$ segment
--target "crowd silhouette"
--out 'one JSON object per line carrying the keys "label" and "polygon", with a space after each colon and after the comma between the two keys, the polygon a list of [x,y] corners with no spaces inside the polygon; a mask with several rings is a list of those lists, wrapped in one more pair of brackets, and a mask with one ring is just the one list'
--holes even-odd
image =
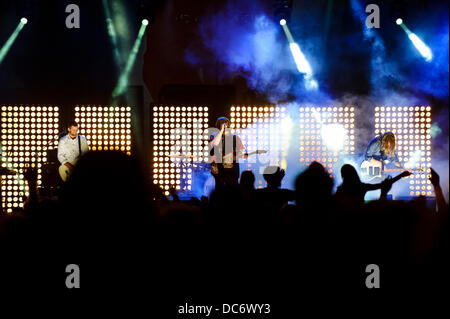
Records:
{"label": "crowd silhouette", "polygon": [[[61,288],[61,267],[69,263],[79,262],[88,269],[84,284],[101,287],[144,286],[160,287],[159,294],[182,293],[190,290],[213,291],[234,287],[243,295],[250,290],[263,295],[271,287],[270,293],[277,294],[286,287],[336,287],[343,285],[364,288],[365,265],[375,263],[385,270],[383,285],[395,287],[439,285],[441,271],[445,274],[448,233],[448,208],[439,184],[439,175],[432,169],[430,180],[434,188],[436,205],[430,205],[426,198],[420,197],[407,201],[387,200],[386,195],[395,181],[390,179],[374,185],[362,183],[355,168],[347,164],[341,168],[343,182],[333,195],[333,179],[319,162],[313,162],[297,176],[294,190],[280,188],[285,172],[278,167],[267,167],[263,176],[268,185],[261,189],[255,189],[255,175],[250,171],[242,172],[239,184],[226,184],[214,190],[209,197],[180,200],[173,188],[169,197],[156,185],[149,183],[136,159],[115,151],[89,152],[82,157],[57,200],[45,198],[38,194],[36,171],[31,170],[24,174],[31,190],[24,208],[0,217],[0,245],[4,258],[0,275],[1,284],[28,285],[35,271],[30,271],[30,264],[44,274],[33,278],[43,284]],[[365,192],[382,189],[380,199],[365,203]]]}

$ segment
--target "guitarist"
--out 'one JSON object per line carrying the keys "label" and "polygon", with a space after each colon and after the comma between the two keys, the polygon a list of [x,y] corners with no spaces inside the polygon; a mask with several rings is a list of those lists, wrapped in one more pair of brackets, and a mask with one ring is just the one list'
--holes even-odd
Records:
{"label": "guitarist", "polygon": [[216,128],[221,131],[210,136],[210,144],[209,142],[210,150],[211,172],[215,179],[216,188],[227,184],[237,184],[238,182],[240,172],[239,161],[239,157],[246,159],[249,155],[245,152],[245,148],[239,136],[231,134],[231,130],[229,127],[229,120],[225,117],[219,117],[216,122]]}
{"label": "guitarist", "polygon": [[58,150],[57,155],[61,165],[65,165],[71,174],[74,167],[74,163],[78,160],[80,156],[89,151],[89,147],[87,141],[85,137],[78,134],[78,124],[73,121],[69,123],[67,128],[68,134],[62,137],[59,141],[58,146]]}
{"label": "guitarist", "polygon": [[[402,166],[398,159],[397,155],[395,151],[396,147],[396,140],[395,135],[391,132],[386,132],[383,134],[377,136],[370,141],[365,153],[365,160],[370,162],[370,163],[379,165],[383,171],[385,164],[391,163],[397,168],[402,168]],[[381,172],[383,176],[384,172]]]}

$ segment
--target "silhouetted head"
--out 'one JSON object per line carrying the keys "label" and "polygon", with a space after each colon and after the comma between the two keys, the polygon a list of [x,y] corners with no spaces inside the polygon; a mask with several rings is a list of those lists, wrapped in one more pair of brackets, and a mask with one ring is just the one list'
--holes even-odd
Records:
{"label": "silhouetted head", "polygon": [[317,162],[312,162],[307,169],[300,174],[296,180],[296,199],[297,205],[304,205],[311,208],[326,204],[331,197],[333,185],[333,180],[323,166]]}
{"label": "silhouetted head", "polygon": [[136,159],[119,151],[98,151],[94,152],[90,151],[82,156],[78,162],[72,174],[65,185],[62,198],[64,202],[64,206],[81,214],[85,215],[95,210],[96,216],[105,215],[111,218],[116,214],[126,212],[131,215],[134,210],[146,203],[147,195],[147,185]]}
{"label": "silhouetted head", "polygon": [[250,170],[246,170],[248,171],[243,171],[241,174],[240,181],[240,185],[245,188],[248,189],[254,189],[255,177],[254,173]]}
{"label": "silhouetted head", "polygon": [[285,175],[285,171],[280,169],[280,167],[276,166],[267,166],[264,171],[263,176],[269,187],[273,187],[277,188],[281,186],[282,179],[283,179]]}
{"label": "silhouetted head", "polygon": [[341,167],[341,176],[344,184],[356,184],[361,182],[357,172],[355,168],[351,165],[350,164],[346,164]]}

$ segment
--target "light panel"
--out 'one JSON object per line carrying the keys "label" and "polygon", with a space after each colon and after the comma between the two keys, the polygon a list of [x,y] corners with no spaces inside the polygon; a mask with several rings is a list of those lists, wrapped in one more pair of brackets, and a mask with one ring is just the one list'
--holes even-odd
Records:
{"label": "light panel", "polygon": [[86,137],[87,141],[90,146],[90,150],[95,151],[100,150],[119,150],[129,155],[131,154],[132,135],[131,134],[131,107],[127,106],[83,106],[75,106],[75,120],[78,124],[80,134]]}
{"label": "light panel", "polygon": [[389,107],[379,106],[375,108],[375,134],[382,134],[387,131],[393,132],[396,137],[396,150],[400,161],[404,167],[411,168],[424,168],[424,172],[418,172],[408,177],[409,181],[409,195],[414,196],[433,196],[431,184],[427,177],[430,173],[431,161],[431,106],[393,106]]}
{"label": "light panel", "polygon": [[246,160],[247,164],[241,165],[241,171],[248,170],[252,170],[255,174],[255,188],[264,188],[266,183],[261,174],[257,174],[258,170],[261,173],[264,167],[271,165],[279,166],[284,169],[287,163],[285,158],[291,132],[291,126],[290,119],[286,113],[286,107],[282,107],[271,105],[266,105],[262,106],[232,106],[230,117],[232,133],[238,135],[249,153],[258,150],[267,150],[269,153],[262,155],[254,155]]}
{"label": "light panel", "polygon": [[38,168],[38,186],[42,185],[41,165],[46,159],[46,150],[57,145],[59,128],[59,106],[47,106],[21,105],[19,106],[1,106],[1,132],[2,166],[18,172],[16,176],[2,176],[1,181],[1,187],[3,208],[7,213],[11,213],[14,208],[19,208],[23,207],[23,196],[29,196],[28,186],[25,181],[23,173],[25,168],[30,166]]}
{"label": "light panel", "polygon": [[330,175],[335,174],[340,168],[336,166],[340,157],[354,154],[355,150],[355,108],[352,106],[343,106],[339,107],[299,107],[300,127],[300,145],[299,149],[300,153],[300,164],[307,165],[314,161],[321,163],[326,168]]}
{"label": "light panel", "polygon": [[[209,159],[208,144],[208,107],[202,106],[168,106],[161,105],[153,107],[152,125],[153,133],[153,182],[161,187],[168,196],[170,187],[174,187],[178,190],[188,191],[192,191],[192,178],[196,163],[207,163]],[[169,155],[184,155],[180,158],[174,157]]]}

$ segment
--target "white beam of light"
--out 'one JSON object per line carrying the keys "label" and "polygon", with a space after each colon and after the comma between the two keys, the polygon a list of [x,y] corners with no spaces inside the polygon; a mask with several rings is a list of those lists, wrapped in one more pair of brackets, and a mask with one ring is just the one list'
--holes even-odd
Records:
{"label": "white beam of light", "polygon": [[433,56],[431,50],[418,36],[413,33],[412,33],[408,35],[409,38],[412,42],[416,48],[424,58],[427,62],[430,62],[432,60]]}
{"label": "white beam of light", "polygon": [[294,40],[292,35],[284,19],[279,22],[284,31],[290,46],[290,50],[292,54],[298,70],[300,73],[304,74],[305,84],[306,89],[310,90],[314,90],[318,89],[318,84],[316,80],[314,80],[313,75],[312,69],[309,63],[305,57],[298,44]]}
{"label": "white beam of light", "polygon": [[311,108],[311,109],[313,116],[314,117],[316,122],[322,124],[323,124],[319,111],[318,113],[315,108]]}
{"label": "white beam of light", "polygon": [[431,49],[414,33],[404,24],[402,19],[397,19],[397,23],[405,32],[410,40],[425,60],[425,61],[429,62],[433,59],[433,55]]}
{"label": "white beam of light", "polygon": [[333,151],[341,151],[344,147],[345,141],[347,134],[346,129],[342,125],[334,123],[336,124],[323,125],[321,131],[321,135],[323,143],[327,146],[327,148]]}
{"label": "white beam of light", "polygon": [[288,139],[291,135],[291,133],[293,125],[293,121],[290,116],[287,116],[281,120],[280,125],[280,129],[283,139],[284,140]]}
{"label": "white beam of light", "polygon": [[282,143],[282,150],[281,169],[286,169],[287,167],[287,151],[288,151],[292,133],[293,125],[293,121],[289,115],[288,115],[280,121],[280,131]]}
{"label": "white beam of light", "polygon": [[300,49],[300,48],[297,43],[293,42],[295,43],[290,43],[290,49],[295,61],[297,68],[300,73],[304,73],[311,76],[312,74],[312,70],[308,62]]}

